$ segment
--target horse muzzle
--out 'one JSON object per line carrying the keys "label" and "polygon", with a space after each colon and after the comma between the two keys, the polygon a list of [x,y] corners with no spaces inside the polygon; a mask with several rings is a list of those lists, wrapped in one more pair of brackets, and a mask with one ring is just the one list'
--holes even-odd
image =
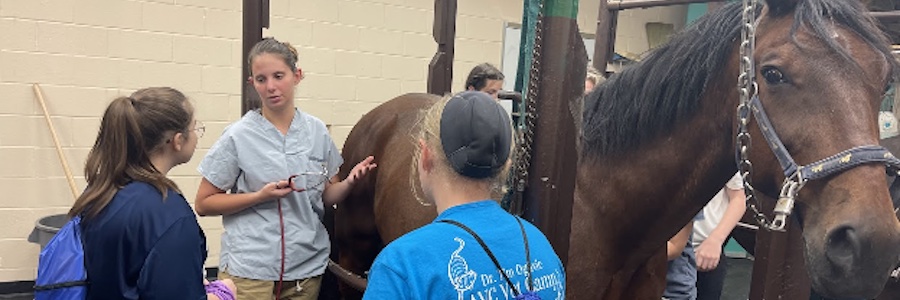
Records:
{"label": "horse muzzle", "polygon": [[852,298],[859,299],[874,299],[882,290],[892,271],[900,260],[900,234],[896,231],[885,235],[884,231],[878,231],[861,222],[847,222],[831,228],[825,232],[822,239],[818,239],[820,247],[815,246],[817,238],[806,236],[807,261],[813,289],[823,296],[838,299]]}

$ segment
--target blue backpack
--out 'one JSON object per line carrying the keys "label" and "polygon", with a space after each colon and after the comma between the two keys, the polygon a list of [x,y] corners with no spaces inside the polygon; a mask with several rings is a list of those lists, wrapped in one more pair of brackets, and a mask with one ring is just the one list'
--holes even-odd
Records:
{"label": "blue backpack", "polygon": [[76,216],[64,225],[40,253],[37,275],[35,282],[35,300],[44,300],[57,299],[61,300],[78,299],[85,299],[87,292],[87,276],[84,259],[84,252],[80,224],[81,220],[80,216]]}

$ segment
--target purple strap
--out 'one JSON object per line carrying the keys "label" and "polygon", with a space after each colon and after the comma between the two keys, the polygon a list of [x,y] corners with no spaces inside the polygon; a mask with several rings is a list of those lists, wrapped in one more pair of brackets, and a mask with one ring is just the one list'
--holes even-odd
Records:
{"label": "purple strap", "polygon": [[221,300],[235,300],[235,296],[229,288],[225,284],[218,280],[211,282],[205,286],[206,294],[212,294],[216,296]]}

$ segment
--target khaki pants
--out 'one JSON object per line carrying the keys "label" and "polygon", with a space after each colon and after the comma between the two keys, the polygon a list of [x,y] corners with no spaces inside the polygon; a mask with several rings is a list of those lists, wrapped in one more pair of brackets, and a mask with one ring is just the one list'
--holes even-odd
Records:
{"label": "khaki pants", "polygon": [[[218,279],[231,279],[237,288],[236,299],[243,300],[261,300],[274,299],[276,293],[278,282],[274,281],[256,280],[232,276],[223,269],[218,274]],[[287,280],[282,283],[282,289],[279,300],[314,300],[318,298],[322,277],[321,275],[300,280],[288,281]]]}

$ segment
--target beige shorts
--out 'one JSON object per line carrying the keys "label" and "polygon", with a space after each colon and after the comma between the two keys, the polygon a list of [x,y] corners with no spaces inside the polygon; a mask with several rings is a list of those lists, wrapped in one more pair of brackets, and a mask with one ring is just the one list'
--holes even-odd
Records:
{"label": "beige shorts", "polygon": [[[219,271],[218,275],[218,279],[231,279],[237,288],[236,299],[259,299],[261,300],[273,299],[277,289],[278,282],[274,281],[258,280],[236,277],[229,274],[224,269]],[[287,300],[314,300],[318,298],[322,277],[321,275],[300,280],[288,281],[282,282],[280,298],[275,300],[289,299]]]}

